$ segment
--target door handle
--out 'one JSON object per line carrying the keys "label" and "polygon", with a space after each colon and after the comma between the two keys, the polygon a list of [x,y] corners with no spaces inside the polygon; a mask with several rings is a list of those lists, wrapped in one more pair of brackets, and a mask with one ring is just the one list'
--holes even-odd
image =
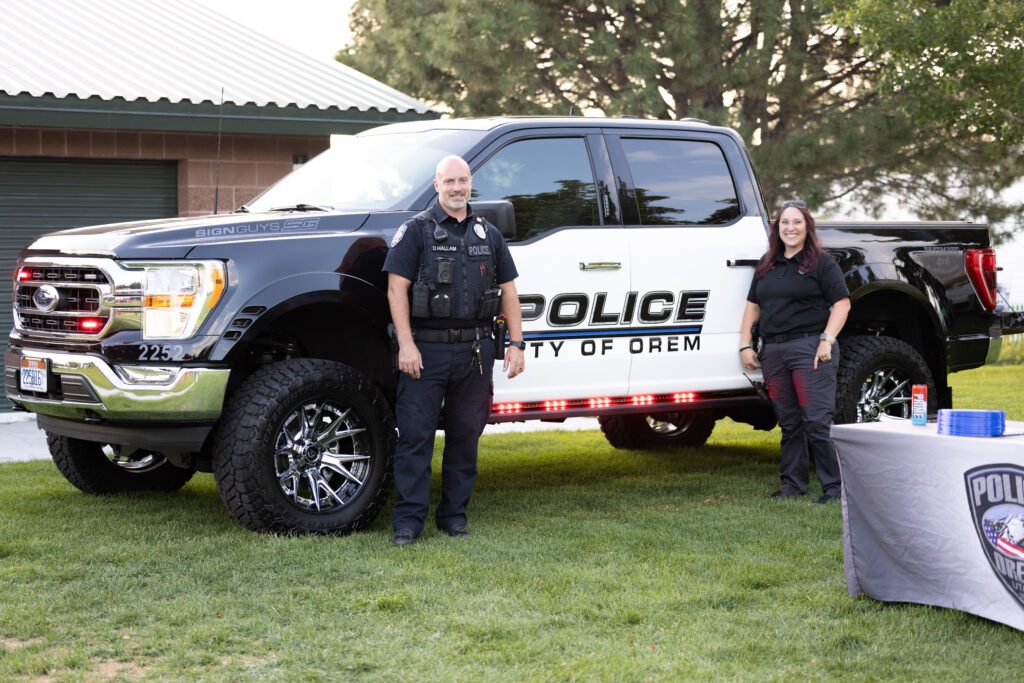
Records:
{"label": "door handle", "polygon": [[760,261],[758,259],[727,259],[727,267],[756,267]]}
{"label": "door handle", "polygon": [[604,261],[602,262],[593,262],[587,263],[579,262],[579,269],[584,271],[591,270],[617,270],[621,269],[621,262],[616,262]]}

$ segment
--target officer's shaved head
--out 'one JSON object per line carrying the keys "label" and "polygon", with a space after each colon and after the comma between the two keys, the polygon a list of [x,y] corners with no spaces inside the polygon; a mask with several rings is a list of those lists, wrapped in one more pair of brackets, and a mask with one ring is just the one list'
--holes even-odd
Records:
{"label": "officer's shaved head", "polygon": [[449,155],[440,160],[436,167],[436,176],[439,180],[445,175],[450,175],[454,176],[463,175],[471,175],[468,164],[460,157],[456,155]]}

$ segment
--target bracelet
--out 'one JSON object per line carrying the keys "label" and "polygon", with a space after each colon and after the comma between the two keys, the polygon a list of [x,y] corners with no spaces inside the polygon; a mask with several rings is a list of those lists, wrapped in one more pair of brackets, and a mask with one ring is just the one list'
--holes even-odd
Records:
{"label": "bracelet", "polygon": [[739,352],[741,352],[748,349],[750,349],[754,348],[750,345],[747,345],[740,347]]}

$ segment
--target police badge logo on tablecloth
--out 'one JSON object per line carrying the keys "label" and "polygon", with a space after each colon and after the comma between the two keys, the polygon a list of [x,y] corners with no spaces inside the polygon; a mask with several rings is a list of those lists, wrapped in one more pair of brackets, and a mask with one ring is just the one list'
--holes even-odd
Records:
{"label": "police badge logo on tablecloth", "polygon": [[971,469],[965,473],[968,501],[983,550],[995,574],[1020,605],[1024,608],[1024,468],[1011,464],[992,464]]}

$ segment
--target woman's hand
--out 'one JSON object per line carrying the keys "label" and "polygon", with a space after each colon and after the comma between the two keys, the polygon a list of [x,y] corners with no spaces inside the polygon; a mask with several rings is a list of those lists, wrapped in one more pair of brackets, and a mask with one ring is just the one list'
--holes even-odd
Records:
{"label": "woman's hand", "polygon": [[757,360],[757,356],[755,352],[752,348],[745,348],[740,352],[741,356],[741,360],[744,367],[749,370],[756,370],[761,367]]}
{"label": "woman's hand", "polygon": [[815,356],[814,365],[814,370],[817,370],[818,362],[827,362],[831,360],[832,356],[832,344],[826,340],[820,340]]}

